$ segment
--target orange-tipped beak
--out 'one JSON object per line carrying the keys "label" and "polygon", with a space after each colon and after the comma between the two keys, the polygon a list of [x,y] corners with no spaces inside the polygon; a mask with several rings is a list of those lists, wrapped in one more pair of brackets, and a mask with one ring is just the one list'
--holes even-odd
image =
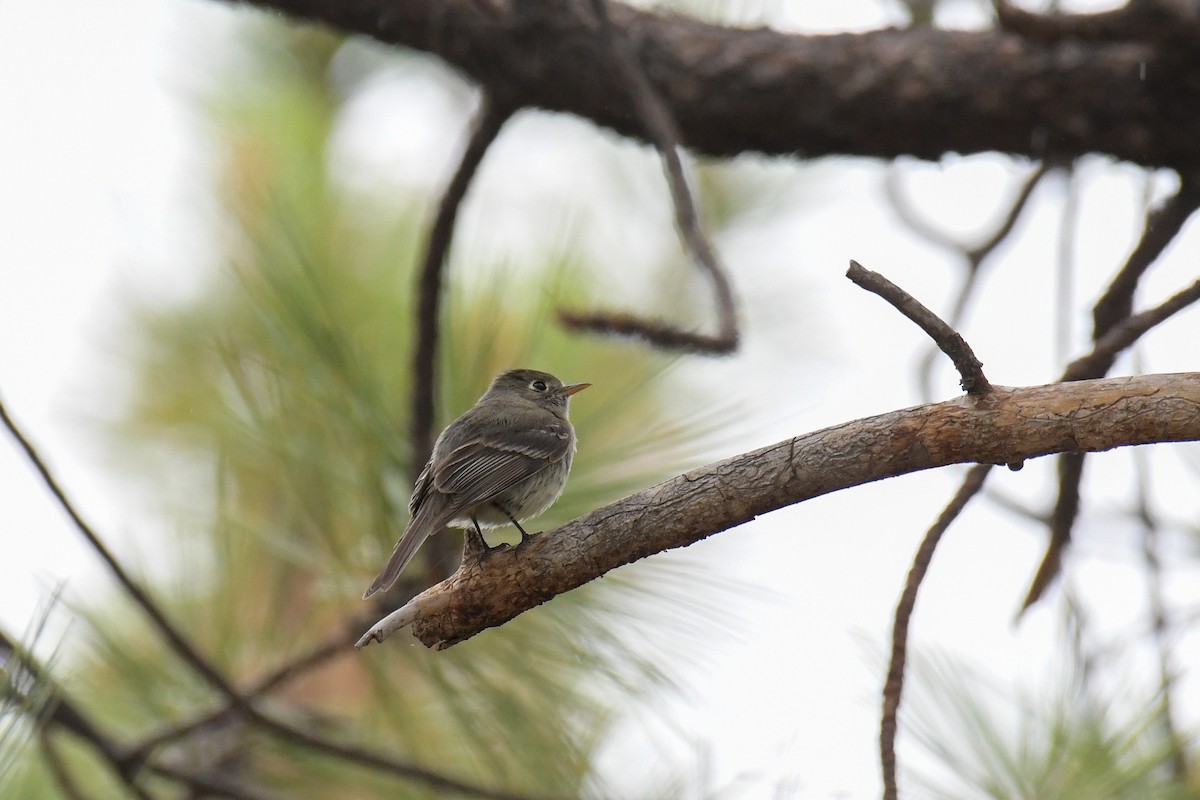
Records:
{"label": "orange-tipped beak", "polygon": [[562,396],[568,397],[591,386],[591,383],[578,383],[575,384],[564,386],[561,392]]}

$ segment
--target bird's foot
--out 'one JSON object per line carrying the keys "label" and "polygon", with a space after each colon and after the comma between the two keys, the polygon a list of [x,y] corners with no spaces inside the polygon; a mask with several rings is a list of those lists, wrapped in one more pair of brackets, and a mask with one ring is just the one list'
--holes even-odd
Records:
{"label": "bird's foot", "polygon": [[521,538],[520,542],[515,546],[518,549],[527,543],[526,542],[534,537],[527,533],[518,520],[506,507],[497,503],[493,503],[494,507],[501,511],[517,529],[520,532]]}
{"label": "bird's foot", "polygon": [[487,560],[491,555],[514,548],[507,543],[501,543],[493,547],[488,545],[478,527],[466,530],[464,544],[463,561],[479,564]]}
{"label": "bird's foot", "polygon": [[477,525],[474,528],[465,530],[463,561],[469,560],[480,561],[490,550],[490,549]]}

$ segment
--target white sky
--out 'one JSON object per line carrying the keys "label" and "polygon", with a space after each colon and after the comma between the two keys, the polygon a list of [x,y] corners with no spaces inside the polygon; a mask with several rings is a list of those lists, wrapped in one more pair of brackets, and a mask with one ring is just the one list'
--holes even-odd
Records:
{"label": "white sky", "polygon": [[[112,415],[122,399],[122,354],[115,349],[128,293],[169,299],[187,291],[213,262],[205,237],[214,214],[204,175],[210,153],[193,99],[220,61],[212,48],[239,13],[217,2],[130,0],[121,3],[0,1],[0,219],[9,223],[0,233],[0,396],[39,446],[87,518],[129,559],[152,560],[156,527],[152,498],[138,498],[107,465],[94,422]],[[683,673],[689,690],[675,705],[682,735],[629,723],[604,758],[607,770],[633,797],[664,764],[689,769],[710,790],[749,776],[738,797],[767,797],[786,778],[796,798],[877,796],[877,699],[892,610],[917,542],[957,485],[959,470],[899,478],[787,509],[688,549],[775,599],[748,599],[738,642],[713,641],[703,666]],[[919,401],[911,375],[926,343],[913,326],[841,277],[850,257],[884,273],[939,311],[946,309],[957,275],[953,261],[903,232],[882,200],[882,171],[873,163],[763,164],[789,186],[779,200],[795,213],[747,223],[718,242],[738,289],[747,333],[741,356],[695,367],[693,380],[754,399],[748,410],[763,422],[741,449]],[[537,248],[546,210],[565,207],[590,216],[591,246],[633,266],[674,245],[670,232],[597,216],[580,191],[627,191],[630,179],[646,202],[626,214],[668,220],[669,214],[653,155],[569,119],[529,114],[512,126],[491,155],[466,215],[473,246],[511,252]],[[919,600],[912,640],[963,655],[1005,680],[1044,681],[1055,658],[1058,592],[1016,630],[1010,620],[1045,543],[1041,534],[979,504],[948,533]],[[1052,270],[1066,183],[1047,181],[990,277],[965,333],[996,384],[1042,383],[1062,371],[1054,347]],[[0,440],[0,623],[20,633],[59,583],[74,592],[107,585],[101,570],[6,436]],[[365,176],[392,175],[405,186],[435,185],[444,175],[464,121],[462,101],[418,76],[393,75],[359,97],[345,115],[334,155]],[[1131,454],[1094,456],[1085,488],[1085,513],[1069,577],[1108,631],[1127,631],[1144,605],[1133,536],[1112,514],[1129,499]],[[1135,237],[1143,187],[1139,170],[1091,160],[1082,171],[1069,353],[1082,353],[1089,303]],[[941,225],[967,233],[986,230],[1022,171],[999,157],[979,157],[911,167],[910,194]],[[1151,337],[1146,370],[1194,370],[1200,317],[1193,309]],[[866,1],[785,5],[790,26],[863,29],[893,19]],[[1190,485],[1177,447],[1153,453],[1164,511],[1195,525],[1195,447]],[[1194,229],[1148,278],[1141,302],[1154,303],[1194,279],[1200,243]],[[1038,508],[1049,502],[1049,460],[997,476],[996,486]],[[1200,603],[1194,566],[1172,576],[1174,596]],[[1184,683],[1191,723],[1200,722],[1200,692],[1194,675]],[[596,156],[596,140],[630,172],[616,180]],[[939,364],[937,396],[956,393],[954,373]],[[1182,643],[1179,663],[1200,663],[1196,636]],[[708,765],[687,767],[691,744],[707,747]],[[1134,678],[1148,674],[1145,660],[1132,653]],[[1165,176],[1152,187],[1158,196],[1171,187]],[[539,147],[538,170],[523,155]]]}

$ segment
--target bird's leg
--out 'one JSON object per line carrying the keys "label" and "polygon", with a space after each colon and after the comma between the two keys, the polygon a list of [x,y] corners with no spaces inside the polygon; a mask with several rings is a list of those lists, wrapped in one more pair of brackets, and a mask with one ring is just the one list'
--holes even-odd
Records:
{"label": "bird's leg", "polygon": [[471,558],[480,563],[493,553],[509,549],[510,545],[503,542],[493,547],[488,545],[483,535],[477,520],[473,514],[469,518],[473,525],[473,529],[467,529],[465,535],[463,559]]}
{"label": "bird's leg", "polygon": [[489,552],[489,548],[483,536],[477,521],[473,515],[469,517],[473,525],[473,529],[467,529],[465,532],[464,549],[464,560],[471,558],[478,560],[482,558],[485,554]]}
{"label": "bird's leg", "polygon": [[497,503],[495,505],[510,521],[518,530],[522,536],[521,541],[518,546],[525,544],[531,537],[523,528],[515,517],[503,506]]}

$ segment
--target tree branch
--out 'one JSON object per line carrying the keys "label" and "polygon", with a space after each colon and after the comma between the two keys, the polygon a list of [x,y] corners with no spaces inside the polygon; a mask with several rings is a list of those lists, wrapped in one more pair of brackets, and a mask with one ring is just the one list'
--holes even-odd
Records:
{"label": "tree branch", "polygon": [[[990,234],[973,245],[958,241],[920,216],[904,194],[901,184],[901,171],[893,164],[885,175],[885,193],[891,206],[901,221],[915,234],[938,246],[948,249],[961,257],[966,270],[949,313],[949,325],[955,328],[961,324],[968,303],[979,285],[983,266],[995,250],[1008,238],[1029,201],[1035,189],[1052,169],[1050,163],[1042,162],[1027,174],[1009,205],[1007,212]],[[930,349],[920,360],[917,370],[921,399],[932,400],[932,370],[938,351]]]}
{"label": "tree branch", "polygon": [[385,753],[353,744],[334,742],[311,733],[302,728],[260,713],[256,715],[256,721],[270,733],[293,743],[330,756],[402,778],[413,780],[433,790],[484,800],[538,800],[532,796],[474,785],[397,759]]}
{"label": "tree branch", "polygon": [[[78,709],[33,657],[0,629],[0,662],[9,673],[27,673],[31,679],[44,687],[47,698],[43,717],[48,725],[68,732],[88,743],[113,770],[136,797],[149,800],[149,796],[136,782],[137,776],[146,769],[206,792],[243,800],[265,800],[265,796],[251,788],[237,785],[218,775],[212,775],[152,760],[142,748],[123,748]],[[360,746],[331,741],[248,706],[246,710],[253,724],[261,730],[314,751],[418,783],[436,791],[485,800],[534,800],[530,796],[474,785]],[[233,709],[225,709],[213,718],[233,713]]]}
{"label": "tree branch", "polygon": [[618,567],[664,550],[685,546],[780,508],[838,490],[912,472],[958,463],[1008,464],[1057,452],[1106,450],[1121,446],[1200,439],[1200,372],[1121,378],[1022,388],[997,387],[983,397],[958,399],[881,414],[791,439],[691,471],[592,512],[558,529],[534,536],[520,548],[494,554],[480,564],[469,564],[380,622],[359,640],[359,647],[412,623],[415,636],[428,646],[449,647]]}
{"label": "tree branch", "polygon": [[[1096,343],[1092,351],[1070,363],[1062,376],[1061,381],[1074,381],[1099,378],[1111,368],[1118,354],[1132,345],[1143,335],[1175,314],[1200,300],[1200,278],[1192,284],[1156,306],[1112,324]],[[1059,573],[1063,553],[1070,540],[1080,501],[1080,487],[1084,465],[1084,454],[1079,452],[1064,453],[1060,458],[1058,496],[1051,516],[1050,537],[1046,552],[1035,574],[1018,615],[1022,614],[1042,597]]]}
{"label": "tree branch", "polygon": [[982,365],[965,339],[949,325],[908,293],[880,274],[866,269],[853,259],[846,276],[857,285],[883,298],[930,337],[941,351],[950,359],[961,376],[960,386],[971,395],[982,395],[990,391],[991,385],[982,370]]}
{"label": "tree branch", "polygon": [[[786,34],[763,28],[738,29],[613,4],[611,19],[679,126],[684,147],[719,157],[748,152],[816,156],[849,154],[887,158],[906,155],[935,160],[947,153],[999,152],[1065,161],[1094,151],[1147,166],[1200,167],[1200,82],[1194,81],[1195,51],[1160,53],[1154,44],[1141,42],[1036,41],[1001,31],[952,31],[923,28],[821,36]],[[584,4],[539,0],[509,3],[474,0],[242,0],[249,4],[436,55],[483,87],[498,90],[522,106],[572,113],[629,137],[645,137],[646,129],[598,26]]]}
{"label": "tree branch", "polygon": [[458,165],[442,196],[425,248],[417,293],[416,328],[416,342],[413,358],[413,391],[410,436],[412,454],[410,479],[415,482],[418,473],[431,452],[434,433],[434,413],[440,301],[443,284],[443,268],[450,246],[459,209],[472,179],[488,150],[512,112],[511,108],[485,95],[477,112],[468,142]]}
{"label": "tree branch", "polygon": [[1138,243],[1093,309],[1094,332],[1092,337],[1097,340],[1132,314],[1134,294],[1142,276],[1174,239],[1187,221],[1200,205],[1200,176],[1185,173],[1180,176],[1181,184],[1177,192],[1161,206],[1147,215],[1143,231]]}
{"label": "tree branch", "polygon": [[982,488],[992,464],[978,464],[972,467],[960,488],[924,538],[915,557],[894,615],[892,649],[884,688],[880,730],[880,751],[885,800],[898,800],[896,773],[895,742],[898,726],[898,714],[902,693],[907,655],[908,629],[920,586],[928,570],[937,546],[942,536],[971,500]]}
{"label": "tree branch", "polygon": [[696,334],[661,323],[637,319],[626,314],[559,312],[560,319],[570,328],[637,337],[655,346],[725,355],[737,349],[739,336],[732,287],[700,222],[692,195],[687,183],[680,154],[680,136],[677,124],[628,46],[615,29],[610,18],[608,0],[591,0],[591,6],[599,22],[610,53],[616,63],[647,133],[660,153],[676,216],[676,225],[695,263],[709,277],[715,297],[718,332],[714,335]]}
{"label": "tree branch", "polygon": [[243,705],[244,701],[227,679],[212,665],[170,621],[144,588],[126,572],[93,529],[79,514],[33,445],[16,424],[0,399],[0,421],[17,442],[47,487],[78,530],[102,559],[110,572],[151,621],[171,649],[197,673],[235,705]]}

